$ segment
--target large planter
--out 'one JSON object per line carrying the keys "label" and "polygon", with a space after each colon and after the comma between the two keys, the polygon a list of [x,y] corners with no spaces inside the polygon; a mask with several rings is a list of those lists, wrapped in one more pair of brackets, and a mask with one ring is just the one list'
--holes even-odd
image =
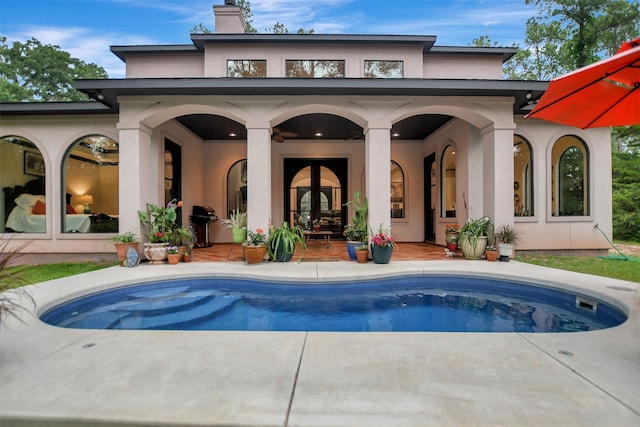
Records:
{"label": "large planter", "polygon": [[119,261],[121,266],[126,266],[126,261],[127,247],[131,247],[137,252],[139,252],[139,242],[129,242],[125,243],[117,242],[119,243],[114,243]]}
{"label": "large planter", "polygon": [[156,265],[159,264],[163,264],[166,256],[167,244],[163,242],[159,243],[145,243],[144,246],[143,252],[145,256],[150,262],[150,264]]}
{"label": "large planter", "polygon": [[393,251],[393,246],[388,246],[384,247],[380,246],[372,245],[371,250],[374,263],[379,264],[389,264]]}
{"label": "large planter", "polygon": [[458,243],[461,250],[466,259],[477,260],[481,259],[485,251],[487,244],[487,236],[471,236],[462,234],[459,239]]}
{"label": "large planter", "polygon": [[272,246],[273,261],[278,262],[287,262],[291,261],[292,258],[295,251],[290,253],[287,252],[284,244],[282,244],[278,246],[276,250],[275,249],[274,251]]}
{"label": "large planter", "polygon": [[247,264],[258,264],[263,262],[266,252],[266,245],[244,245],[244,254]]}
{"label": "large planter", "polygon": [[357,241],[347,241],[346,244],[347,250],[350,260],[356,261],[355,260],[357,259],[356,254],[356,247],[361,246],[363,242]]}
{"label": "large planter", "polygon": [[242,243],[246,240],[247,232],[246,228],[232,228],[232,235],[233,243]]}

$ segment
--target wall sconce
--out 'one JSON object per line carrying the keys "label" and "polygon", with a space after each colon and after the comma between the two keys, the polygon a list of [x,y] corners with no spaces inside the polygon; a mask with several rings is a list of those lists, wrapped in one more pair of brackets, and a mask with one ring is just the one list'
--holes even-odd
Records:
{"label": "wall sconce", "polygon": [[92,195],[84,194],[86,195],[79,196],[78,201],[85,206],[83,213],[86,214],[90,214],[91,212],[89,205],[94,203],[93,197]]}

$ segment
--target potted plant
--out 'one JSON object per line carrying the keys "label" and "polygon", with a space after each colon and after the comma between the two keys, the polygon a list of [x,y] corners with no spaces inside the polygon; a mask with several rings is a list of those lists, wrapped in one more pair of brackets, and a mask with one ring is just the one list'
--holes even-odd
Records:
{"label": "potted plant", "polygon": [[127,248],[131,247],[137,251],[135,252],[139,252],[139,240],[134,232],[126,232],[116,236],[112,238],[116,251],[121,266],[126,266],[126,256]]}
{"label": "potted plant", "polygon": [[182,255],[182,257],[181,261],[187,263],[187,262],[191,262],[192,258],[192,247],[188,247]]}
{"label": "potted plant", "polygon": [[351,260],[356,260],[355,248],[366,242],[367,236],[367,224],[368,206],[366,198],[362,199],[360,191],[356,191],[354,199],[346,203],[345,206],[354,210],[354,216],[351,223],[345,226],[343,234],[347,240],[347,250]]}
{"label": "potted plant", "polygon": [[184,227],[180,227],[174,229],[172,233],[171,240],[171,244],[178,247],[178,253],[181,255],[194,246],[194,240],[192,232],[189,228]]}
{"label": "potted plant", "polygon": [[247,232],[247,239],[243,246],[244,256],[247,264],[255,264],[263,262],[266,251],[266,244],[268,237],[260,227],[254,230],[250,229]]}
{"label": "potted plant", "polygon": [[181,257],[181,255],[177,246],[169,245],[166,249],[166,255],[168,263],[173,265],[178,263]]}
{"label": "potted plant", "polygon": [[466,259],[473,259],[477,260],[481,258],[485,251],[487,244],[487,235],[493,228],[492,220],[487,216],[477,219],[468,219],[461,228],[458,243]]}
{"label": "potted plant", "polygon": [[267,251],[271,260],[278,262],[287,262],[291,260],[296,248],[296,244],[300,244],[301,248],[305,248],[304,230],[299,224],[291,228],[285,220],[279,228],[271,228],[269,234],[267,241]]}
{"label": "potted plant", "polygon": [[175,199],[168,203],[166,207],[153,204],[147,204],[147,211],[138,211],[138,215],[141,222],[146,226],[149,243],[144,243],[144,251],[145,257],[151,261],[151,264],[162,264],[166,254],[166,244],[171,241],[172,234],[177,216],[176,209],[182,206],[182,202]]}
{"label": "potted plant", "polygon": [[367,244],[363,243],[361,245],[356,247],[355,249],[356,257],[358,263],[367,263],[368,261],[369,248]]}
{"label": "potted plant", "polygon": [[496,247],[496,237],[495,230],[493,224],[487,229],[487,245],[485,251],[485,255],[488,261],[495,261],[499,258],[499,253]]}
{"label": "potted plant", "polygon": [[381,264],[387,264],[389,263],[394,249],[398,248],[388,229],[385,229],[381,226],[376,234],[371,237],[371,250],[374,263]]}
{"label": "potted plant", "polygon": [[235,209],[231,211],[228,219],[221,220],[222,225],[228,228],[231,228],[232,234],[232,238],[234,243],[241,243],[245,241],[247,233],[246,227],[247,217],[247,213]]}
{"label": "potted plant", "polygon": [[509,261],[509,257],[513,255],[513,246],[520,242],[520,234],[518,229],[513,225],[506,224],[499,227],[496,232],[496,238],[498,242],[498,248],[500,255],[500,261]]}
{"label": "potted plant", "polygon": [[446,224],[445,229],[445,240],[447,244],[452,243],[456,244],[456,249],[452,250],[454,251],[457,250],[457,244],[459,236],[460,229],[458,224],[457,223],[454,223],[450,224]]}

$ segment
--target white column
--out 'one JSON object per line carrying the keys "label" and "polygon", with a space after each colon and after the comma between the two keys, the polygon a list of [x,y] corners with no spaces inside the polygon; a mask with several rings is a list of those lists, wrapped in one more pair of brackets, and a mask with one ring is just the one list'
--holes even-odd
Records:
{"label": "white column", "polygon": [[271,189],[271,132],[269,128],[247,128],[247,227],[251,229],[263,228],[266,233],[271,218],[272,206],[271,202],[272,198]]}
{"label": "white column", "polygon": [[157,203],[156,197],[152,196],[158,178],[152,175],[151,161],[156,158],[151,151],[151,138],[152,130],[143,125],[137,128],[119,128],[119,233],[132,231],[140,235],[140,222],[138,218],[138,210],[145,210],[147,202]]}
{"label": "white column", "polygon": [[488,129],[482,136],[484,181],[483,182],[483,195],[484,215],[491,217],[497,227],[506,224],[513,224],[514,220],[513,189],[514,174],[513,147],[513,140],[514,136],[513,129]]}
{"label": "white column", "polygon": [[365,143],[366,196],[368,201],[368,215],[369,231],[377,232],[380,226],[387,228],[391,226],[390,205],[390,126],[388,127],[380,127],[374,128],[370,127],[366,130]]}

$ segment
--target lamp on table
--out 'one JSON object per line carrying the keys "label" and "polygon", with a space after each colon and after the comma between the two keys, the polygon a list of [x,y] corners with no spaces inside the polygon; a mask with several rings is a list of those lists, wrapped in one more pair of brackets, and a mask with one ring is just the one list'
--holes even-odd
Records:
{"label": "lamp on table", "polygon": [[88,194],[86,194],[79,197],[79,203],[84,204],[84,209],[83,213],[86,214],[90,214],[91,212],[89,205],[94,203],[93,196]]}

